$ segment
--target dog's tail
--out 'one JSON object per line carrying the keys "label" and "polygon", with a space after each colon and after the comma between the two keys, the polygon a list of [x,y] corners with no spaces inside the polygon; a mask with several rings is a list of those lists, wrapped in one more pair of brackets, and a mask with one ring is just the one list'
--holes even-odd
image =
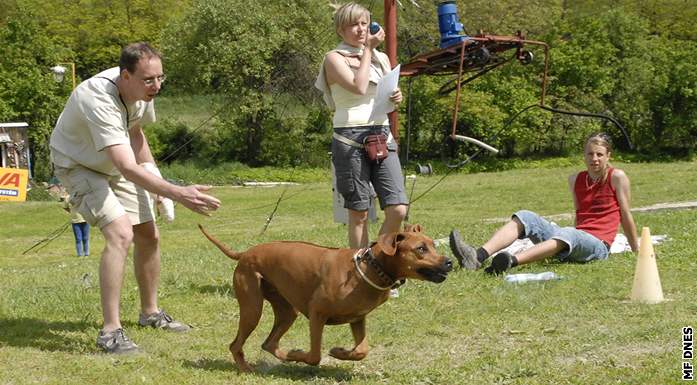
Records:
{"label": "dog's tail", "polygon": [[206,238],[207,238],[215,245],[226,255],[230,258],[234,260],[239,260],[239,253],[232,251],[221,242],[211,235],[205,230],[201,224],[198,224],[199,229],[200,229]]}

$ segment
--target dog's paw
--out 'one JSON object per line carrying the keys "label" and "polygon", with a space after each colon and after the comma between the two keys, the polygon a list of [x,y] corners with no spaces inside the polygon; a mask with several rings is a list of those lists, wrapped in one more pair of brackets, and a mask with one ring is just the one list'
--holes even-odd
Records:
{"label": "dog's paw", "polygon": [[253,373],[255,372],[253,367],[248,364],[241,365],[239,364],[238,363],[237,368],[240,373]]}
{"label": "dog's paw", "polygon": [[364,353],[361,353],[354,350],[348,350],[344,348],[339,347],[335,347],[329,351],[329,355],[335,358],[342,360],[350,360],[354,361],[361,360],[368,354]]}
{"label": "dog's paw", "polygon": [[329,353],[330,356],[339,359],[344,360],[348,359],[346,357],[349,355],[350,351],[340,347],[335,347],[330,350]]}
{"label": "dog's paw", "polygon": [[300,362],[310,365],[315,366],[319,365],[321,358],[321,354],[318,352],[307,352],[297,349],[295,349],[288,352],[287,357],[287,361],[291,361]]}
{"label": "dog's paw", "polygon": [[254,368],[246,362],[243,356],[241,355],[233,355],[233,361],[237,366],[238,371],[242,373],[252,373],[254,372]]}
{"label": "dog's paw", "polygon": [[298,349],[295,349],[288,351],[286,355],[286,361],[305,362],[307,355],[307,354],[304,350]]}

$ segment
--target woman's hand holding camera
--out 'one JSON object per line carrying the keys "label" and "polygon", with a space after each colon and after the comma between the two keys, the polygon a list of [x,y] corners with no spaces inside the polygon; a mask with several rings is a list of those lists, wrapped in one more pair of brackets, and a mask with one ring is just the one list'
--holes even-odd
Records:
{"label": "woman's hand holding camera", "polygon": [[366,39],[364,44],[366,48],[372,49],[375,48],[383,42],[385,37],[385,33],[383,29],[381,28],[378,32],[374,34],[366,33]]}

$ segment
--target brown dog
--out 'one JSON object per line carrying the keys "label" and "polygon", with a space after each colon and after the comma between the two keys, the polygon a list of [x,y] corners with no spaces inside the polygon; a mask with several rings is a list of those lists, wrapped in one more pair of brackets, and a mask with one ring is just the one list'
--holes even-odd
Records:
{"label": "brown dog", "polygon": [[[232,251],[198,225],[204,235],[231,259],[239,261],[234,272],[233,283],[240,310],[239,329],[229,349],[240,370],[248,372],[253,370],[244,358],[243,345],[260,320],[264,298],[272,304],[275,320],[271,331],[261,347],[281,360],[302,362],[318,366],[321,356],[321,340],[325,324],[350,324],[355,343],[352,349],[336,347],[330,350],[330,355],[341,360],[361,360],[367,355],[368,349],[365,327],[365,316],[388,299],[390,289],[397,286],[407,277],[439,283],[445,280],[448,272],[452,269],[452,262],[435,250],[433,240],[423,234],[420,225],[405,227],[405,232],[380,235],[378,242],[369,249],[362,250],[329,248],[303,242],[278,241],[258,245],[239,253]],[[310,352],[299,350],[286,351],[279,348],[279,341],[296,319],[298,311],[309,319],[311,342]]]}

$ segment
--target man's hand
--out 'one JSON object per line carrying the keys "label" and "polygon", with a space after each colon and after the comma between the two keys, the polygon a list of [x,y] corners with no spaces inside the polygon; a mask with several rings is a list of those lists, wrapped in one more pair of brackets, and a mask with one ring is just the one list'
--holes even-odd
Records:
{"label": "man's hand", "polygon": [[133,150],[129,145],[122,144],[105,147],[105,151],[116,167],[126,179],[144,188],[154,194],[163,196],[179,202],[192,211],[208,216],[210,212],[216,210],[220,205],[220,201],[212,196],[202,193],[203,191],[207,191],[212,187],[199,185],[182,186],[178,186],[168,182],[150,171],[146,171],[145,167],[157,169],[153,162],[151,166],[139,165],[135,162]]}
{"label": "man's hand", "polygon": [[202,193],[211,189],[211,186],[195,185],[181,187],[177,201],[189,209],[203,215],[209,216],[211,211],[217,210],[220,206],[220,202],[216,197]]}

